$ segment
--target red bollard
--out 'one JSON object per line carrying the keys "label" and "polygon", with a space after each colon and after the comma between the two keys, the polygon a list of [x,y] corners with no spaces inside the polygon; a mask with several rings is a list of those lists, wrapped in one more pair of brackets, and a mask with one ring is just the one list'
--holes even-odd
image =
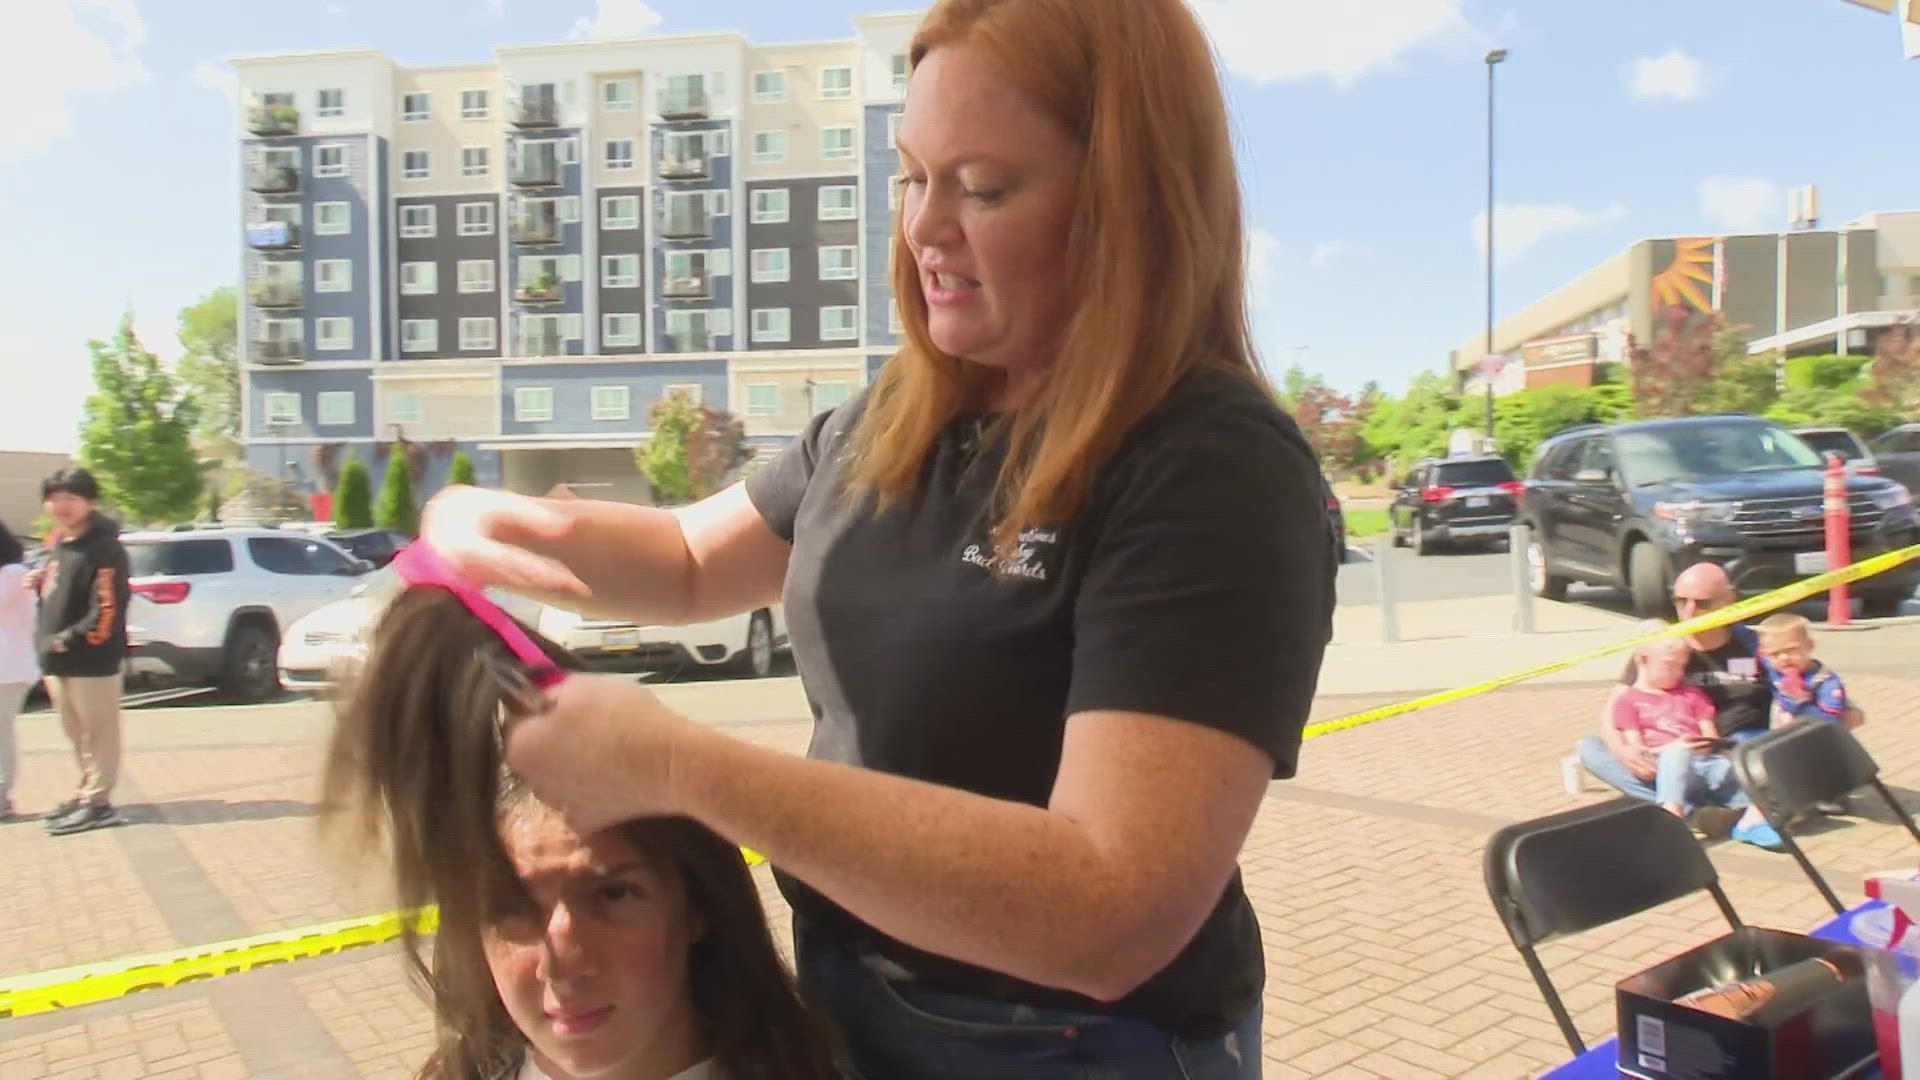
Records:
{"label": "red bollard", "polygon": [[[1824,477],[1824,509],[1827,570],[1837,570],[1850,564],[1850,515],[1848,501],[1846,468],[1841,458],[1837,454],[1829,456]],[[1828,624],[1843,627],[1850,622],[1850,604],[1847,584],[1833,586],[1829,594]]]}

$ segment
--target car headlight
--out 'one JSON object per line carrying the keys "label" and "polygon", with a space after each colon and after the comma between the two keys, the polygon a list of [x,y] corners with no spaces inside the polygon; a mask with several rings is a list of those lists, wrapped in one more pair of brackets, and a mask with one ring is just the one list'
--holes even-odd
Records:
{"label": "car headlight", "polygon": [[1655,503],[1653,513],[1656,517],[1681,523],[1705,522],[1723,523],[1732,521],[1739,504],[1731,501],[1699,500],[1665,501]]}
{"label": "car headlight", "polygon": [[1873,503],[1880,509],[1884,511],[1911,504],[1913,500],[1911,492],[1903,486],[1897,484],[1886,490],[1878,491],[1872,494]]}

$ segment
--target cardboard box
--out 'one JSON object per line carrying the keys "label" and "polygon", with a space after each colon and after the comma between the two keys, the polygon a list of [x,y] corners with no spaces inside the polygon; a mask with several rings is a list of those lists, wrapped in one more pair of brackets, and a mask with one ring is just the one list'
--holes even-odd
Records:
{"label": "cardboard box", "polygon": [[[1616,987],[1620,1073],[1645,1080],[1755,1080],[1766,1077],[1823,1080],[1854,1076],[1878,1062],[1868,995],[1857,950],[1851,946],[1778,930],[1746,926],[1619,982]],[[1762,1026],[1674,1004],[1674,999],[1697,991],[1750,979],[1797,962],[1849,953],[1841,970],[1856,973],[1798,1011]]]}

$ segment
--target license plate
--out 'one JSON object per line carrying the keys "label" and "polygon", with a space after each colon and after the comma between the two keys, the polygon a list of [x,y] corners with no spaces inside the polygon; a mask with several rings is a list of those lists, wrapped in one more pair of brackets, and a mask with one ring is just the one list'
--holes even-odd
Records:
{"label": "license plate", "polygon": [[641,645],[641,636],[639,630],[608,631],[602,635],[601,644],[602,651],[634,651]]}
{"label": "license plate", "polygon": [[1796,553],[1794,557],[1794,567],[1797,574],[1808,575],[1826,572],[1828,568],[1827,552],[1822,551]]}
{"label": "license plate", "polygon": [[1466,498],[1465,503],[1466,507],[1471,508],[1483,508],[1489,506],[1489,498],[1482,496],[1474,496]]}

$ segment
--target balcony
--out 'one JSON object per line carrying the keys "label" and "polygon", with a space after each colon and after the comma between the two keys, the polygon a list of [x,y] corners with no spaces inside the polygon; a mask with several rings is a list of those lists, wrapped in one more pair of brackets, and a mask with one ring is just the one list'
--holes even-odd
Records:
{"label": "balcony", "polygon": [[660,178],[668,180],[692,180],[705,179],[709,174],[709,161],[705,154],[664,156],[660,162],[658,171]]}
{"label": "balcony", "polygon": [[563,297],[563,286],[558,276],[553,274],[543,274],[522,283],[515,293],[516,301],[525,305],[539,305],[560,303]]}
{"label": "balcony", "polygon": [[513,217],[510,224],[510,240],[520,244],[553,244],[561,241],[561,225],[557,208],[549,202],[535,207],[522,207]]}
{"label": "balcony", "polygon": [[664,215],[660,224],[660,231],[663,238],[676,239],[702,239],[711,237],[711,228],[709,216],[703,209],[692,211],[673,211]]}
{"label": "balcony", "polygon": [[520,101],[509,110],[509,120],[512,125],[519,128],[548,128],[556,126],[558,122],[558,111],[557,104],[552,98],[534,98]]}
{"label": "balcony", "polygon": [[294,340],[275,338],[255,339],[250,343],[250,358],[253,362],[263,364],[279,364],[300,363],[304,358],[300,342]]}
{"label": "balcony", "polygon": [[659,336],[659,351],[663,353],[695,353],[711,351],[711,337],[704,331],[694,333],[664,333]]}
{"label": "balcony", "polygon": [[257,105],[248,108],[247,128],[252,134],[264,137],[278,137],[296,134],[299,126],[299,114],[297,109],[289,104]]}
{"label": "balcony", "polygon": [[710,100],[703,88],[688,88],[663,94],[660,100],[660,115],[663,120],[695,120],[708,118],[710,114]]}
{"label": "balcony", "polygon": [[710,282],[708,273],[702,271],[692,274],[669,276],[665,278],[662,284],[662,295],[671,299],[700,299],[708,297],[710,293]]}
{"label": "balcony", "polygon": [[300,282],[285,280],[266,280],[250,283],[248,290],[249,297],[254,307],[275,309],[299,307],[303,302],[303,291]]}
{"label": "balcony", "polygon": [[560,356],[565,354],[565,344],[561,337],[557,328],[549,325],[523,327],[521,334],[521,356]]}
{"label": "balcony", "polygon": [[560,182],[560,169],[558,159],[549,147],[544,152],[534,153],[524,152],[518,155],[511,171],[510,182],[520,187],[538,187],[557,186]]}
{"label": "balcony", "polygon": [[280,221],[262,221],[248,224],[245,229],[246,242],[253,250],[268,251],[286,251],[299,249],[301,245],[300,227],[296,224]]}
{"label": "balcony", "polygon": [[250,168],[248,175],[248,189],[256,193],[265,194],[283,194],[297,192],[299,188],[299,173],[294,167],[282,165],[259,164]]}

